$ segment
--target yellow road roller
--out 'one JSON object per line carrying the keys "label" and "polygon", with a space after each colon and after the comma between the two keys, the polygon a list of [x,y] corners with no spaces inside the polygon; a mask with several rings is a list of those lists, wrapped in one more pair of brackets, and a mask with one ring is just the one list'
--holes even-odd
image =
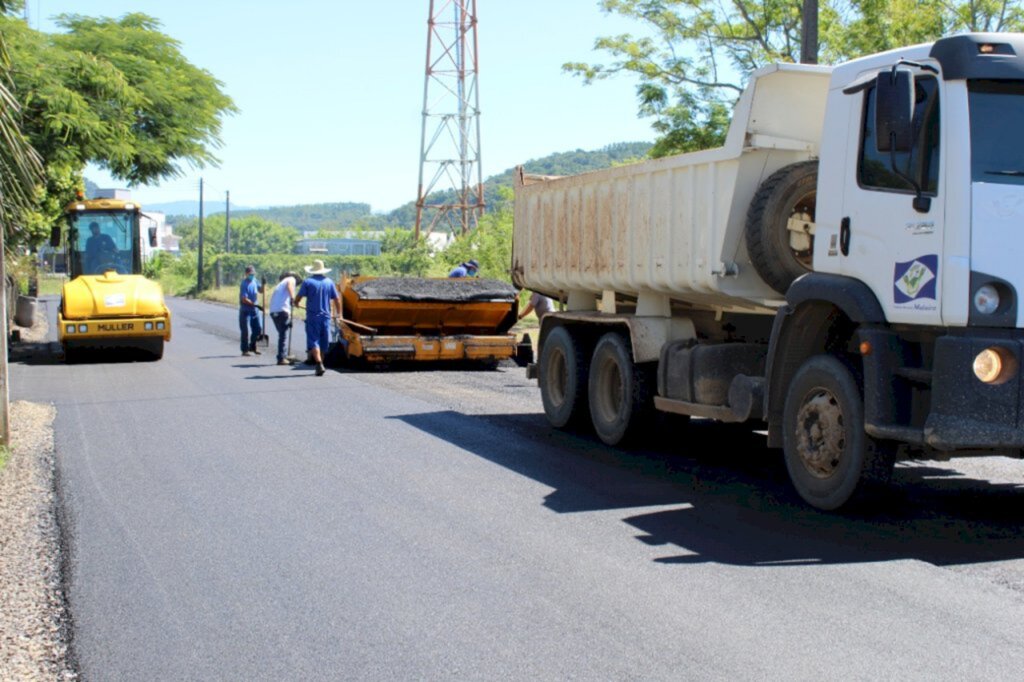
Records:
{"label": "yellow road roller", "polygon": [[[117,199],[79,199],[65,207],[65,259],[70,279],[64,286],[58,314],[58,336],[67,360],[77,359],[81,352],[90,349],[140,352],[153,360],[163,357],[164,343],[171,339],[171,314],[165,304],[161,285],[142,276],[143,257],[142,238],[148,238],[151,246],[156,246],[156,232],[153,228],[144,236],[140,228],[141,207],[134,202]],[[51,245],[60,247],[62,229],[56,226],[51,235]]]}

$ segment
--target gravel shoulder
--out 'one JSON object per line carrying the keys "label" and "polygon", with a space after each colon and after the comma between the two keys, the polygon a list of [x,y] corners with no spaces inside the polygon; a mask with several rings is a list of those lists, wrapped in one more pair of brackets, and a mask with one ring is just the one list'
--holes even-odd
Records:
{"label": "gravel shoulder", "polygon": [[[11,404],[11,447],[5,464],[0,470],[0,605],[0,680],[77,680],[70,648],[70,621],[66,603],[62,568],[60,531],[57,514],[53,425],[56,411],[52,405],[16,401]],[[48,330],[45,316],[39,315],[33,328],[20,329],[22,343],[44,342]]]}

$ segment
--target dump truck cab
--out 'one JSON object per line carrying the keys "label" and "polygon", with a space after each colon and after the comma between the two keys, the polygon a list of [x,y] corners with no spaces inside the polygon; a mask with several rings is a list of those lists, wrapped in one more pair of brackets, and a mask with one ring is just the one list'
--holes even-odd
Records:
{"label": "dump truck cab", "polygon": [[[164,343],[171,338],[171,322],[160,285],[142,276],[142,238],[155,242],[155,234],[142,235],[140,227],[141,207],[134,202],[111,198],[89,199],[80,198],[66,206],[65,253],[70,279],[64,286],[58,316],[58,338],[68,359],[86,348],[140,350],[157,360],[162,356]],[[60,245],[61,229],[55,228],[50,241],[55,247]]]}

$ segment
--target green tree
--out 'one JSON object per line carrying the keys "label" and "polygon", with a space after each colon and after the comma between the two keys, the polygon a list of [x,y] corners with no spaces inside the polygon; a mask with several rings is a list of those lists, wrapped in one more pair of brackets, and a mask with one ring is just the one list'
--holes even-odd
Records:
{"label": "green tree", "polygon": [[[20,120],[20,107],[14,95],[14,86],[11,76],[11,65],[4,34],[0,31],[0,218],[8,249],[27,240],[30,235],[29,226],[31,214],[36,204],[36,188],[42,181],[42,165],[39,157],[22,131]],[[7,0],[0,0],[0,14],[8,10]]]}
{"label": "green tree", "polygon": [[220,146],[221,118],[237,110],[229,97],[220,90],[222,84],[206,71],[189,63],[181,54],[178,42],[159,31],[160,23],[144,14],[128,14],[118,20],[62,14],[56,21],[64,32],[48,34],[33,30],[18,18],[8,14],[0,15],[0,31],[9,43],[14,84],[22,106],[22,126],[29,140],[42,157],[46,168],[46,185],[38,206],[41,226],[57,219],[62,206],[73,198],[73,190],[82,186],[81,171],[91,161],[130,183],[148,183],[181,175],[183,162],[197,168],[218,163],[213,151]]}
{"label": "green tree", "polygon": [[501,188],[502,200],[499,208],[481,217],[476,228],[458,239],[443,252],[442,267],[446,273],[453,267],[470,259],[476,259],[480,265],[479,273],[481,277],[511,281],[511,274],[509,270],[512,257],[512,239],[513,217],[511,200],[512,188]]}
{"label": "green tree", "polygon": [[413,230],[397,228],[386,229],[381,242],[381,258],[384,262],[384,269],[390,273],[415,276],[426,276],[432,265],[430,248],[425,240],[415,240]]}
{"label": "green tree", "polygon": [[[254,215],[231,219],[231,252],[239,254],[277,254],[292,253],[299,235],[295,230]],[[204,219],[204,254],[209,257],[223,252],[226,219],[222,213]],[[198,219],[194,218],[186,222],[175,225],[175,233],[181,237],[180,247],[183,251],[198,252]]]}
{"label": "green tree", "polygon": [[[595,48],[613,57],[609,64],[565,63],[562,69],[583,78],[586,83],[626,73],[636,77],[639,115],[653,118],[652,126],[660,136],[651,153],[655,157],[721,145],[728,129],[729,114],[751,71],[773,62],[796,62],[799,57],[802,0],[734,0],[724,3],[701,0],[599,0],[602,11],[638,21],[642,36],[627,34],[597,38]],[[900,46],[930,41],[957,31],[1014,31],[1024,29],[1024,13],[1019,0],[973,0],[957,3],[946,0],[837,0],[821,4],[819,16],[821,61],[835,62]]]}

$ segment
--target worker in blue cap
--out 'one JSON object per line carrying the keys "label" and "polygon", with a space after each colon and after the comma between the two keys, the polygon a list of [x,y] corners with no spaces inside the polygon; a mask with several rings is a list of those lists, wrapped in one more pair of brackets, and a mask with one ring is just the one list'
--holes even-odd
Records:
{"label": "worker in blue cap", "polygon": [[472,259],[459,265],[450,272],[448,276],[450,278],[476,277],[480,266],[475,259]]}

